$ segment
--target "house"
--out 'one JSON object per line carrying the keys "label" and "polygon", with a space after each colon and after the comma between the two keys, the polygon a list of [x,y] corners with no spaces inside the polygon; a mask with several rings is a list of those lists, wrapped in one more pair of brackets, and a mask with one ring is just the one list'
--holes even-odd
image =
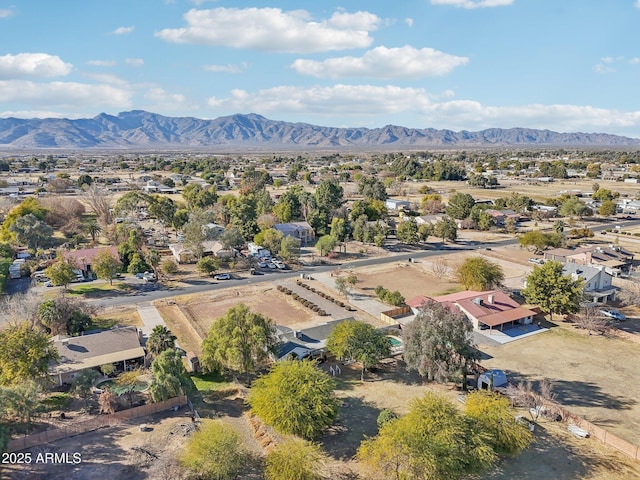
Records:
{"label": "house", "polygon": [[512,210],[503,210],[487,209],[485,212],[493,218],[495,225],[502,226],[506,225],[507,219],[512,219],[517,223],[520,219],[520,214]]}
{"label": "house", "polygon": [[300,359],[322,355],[326,352],[326,346],[327,338],[336,326],[345,321],[353,320],[353,318],[335,320],[317,325],[303,330],[293,330],[287,327],[277,326],[277,333],[280,340],[280,344],[274,356],[276,360],[284,360],[293,357]]}
{"label": "house", "polygon": [[631,252],[621,247],[612,245],[606,246],[593,245],[574,249],[567,249],[559,248],[546,251],[544,255],[545,259],[558,261],[562,263],[575,263],[581,265],[604,266],[607,273],[613,276],[617,276],[623,273],[628,273],[633,263],[634,254]]}
{"label": "house", "polygon": [[431,298],[423,296],[414,297],[405,303],[417,314],[421,306],[431,301],[438,302],[452,309],[457,309],[463,312],[472,323],[475,329],[479,329],[500,327],[501,331],[505,324],[532,324],[535,312],[523,307],[506,294],[500,291],[465,291]]}
{"label": "house", "polygon": [[92,278],[93,276],[92,265],[96,257],[106,251],[110,253],[112,257],[120,261],[120,258],[118,252],[117,247],[113,246],[111,247],[102,247],[86,249],[72,250],[67,250],[62,253],[63,258],[70,263],[76,268],[82,271],[83,276],[86,278]]}
{"label": "house", "polygon": [[52,343],[59,353],[59,361],[49,366],[49,376],[59,385],[70,384],[79,372],[86,369],[96,368],[106,364],[116,364],[118,370],[125,371],[135,365],[141,364],[144,360],[145,352],[140,343],[141,333],[136,327],[123,327],[96,333],[73,337],[57,335]]}
{"label": "house", "polygon": [[275,224],[273,228],[280,232],[285,236],[291,236],[297,240],[298,240],[301,245],[306,245],[312,243],[315,238],[315,232],[308,222],[292,222],[288,223]]}
{"label": "house", "polygon": [[589,304],[606,303],[614,300],[617,288],[612,285],[612,276],[606,272],[604,266],[596,266],[582,265],[575,263],[566,263],[563,268],[563,275],[570,275],[573,279],[582,278],[584,281],[584,295],[590,300]]}
{"label": "house", "polygon": [[[221,242],[217,241],[205,241],[201,243],[202,251],[202,256],[214,256],[218,258],[230,258],[235,256],[235,250],[225,249]],[[171,252],[178,263],[191,263],[197,261],[197,254],[192,250],[181,243],[174,244],[169,244],[168,247]]]}
{"label": "house", "polygon": [[404,209],[410,209],[411,205],[409,201],[407,201],[396,199],[387,199],[385,202],[385,207],[389,210],[393,210],[398,211]]}

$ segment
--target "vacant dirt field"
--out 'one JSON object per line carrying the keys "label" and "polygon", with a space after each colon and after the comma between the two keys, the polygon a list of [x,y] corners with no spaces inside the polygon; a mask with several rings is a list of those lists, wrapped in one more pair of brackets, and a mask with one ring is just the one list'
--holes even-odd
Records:
{"label": "vacant dirt field", "polygon": [[[400,414],[407,413],[412,399],[421,397],[428,390],[434,390],[448,397],[457,404],[458,391],[451,386],[424,384],[414,375],[406,372],[401,363],[389,361],[373,374],[369,374],[365,383],[360,382],[358,367],[342,367],[343,375],[336,378],[338,382],[338,394],[344,402],[335,425],[321,440],[322,447],[336,462],[335,468],[341,465],[343,469],[358,471],[352,457],[365,435],[376,435],[376,419],[382,408],[389,408]],[[485,480],[532,479],[577,480],[614,480],[640,478],[640,465],[606,447],[595,439],[580,439],[569,434],[564,423],[547,422],[542,420],[536,431],[533,444],[517,457],[504,459],[495,467],[477,479]]]}
{"label": "vacant dirt field", "polygon": [[[640,371],[635,360],[640,354],[640,344],[613,337],[611,338],[599,335],[588,335],[585,331],[577,330],[570,324],[563,323],[547,332],[497,347],[482,346],[482,350],[489,358],[481,362],[485,367],[504,369],[512,381],[537,381],[546,378],[552,381],[557,401],[573,412],[635,444],[640,444]],[[629,319],[627,323],[640,321],[636,319]]]}

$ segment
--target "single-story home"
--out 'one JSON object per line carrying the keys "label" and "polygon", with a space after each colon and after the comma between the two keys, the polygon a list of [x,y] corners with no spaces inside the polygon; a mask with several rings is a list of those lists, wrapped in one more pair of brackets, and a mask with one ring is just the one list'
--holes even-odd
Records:
{"label": "single-story home", "polygon": [[136,327],[122,327],[96,333],[73,337],[59,335],[53,338],[53,344],[59,354],[59,362],[49,365],[49,376],[59,385],[70,384],[79,372],[86,369],[97,368],[106,364],[119,364],[119,370],[125,371],[134,365],[141,364],[144,360],[145,352],[140,343],[141,333]]}
{"label": "single-story home", "polygon": [[[230,258],[235,256],[235,250],[225,249],[221,242],[217,241],[204,241],[202,244],[202,256],[214,256],[220,258]],[[181,243],[174,244],[169,244],[168,247],[171,252],[178,263],[189,263],[194,262],[198,259],[196,253]]]}
{"label": "single-story home", "polygon": [[385,202],[385,207],[390,210],[394,210],[397,211],[403,209],[410,209],[411,203],[408,201],[396,199],[387,199]]}
{"label": "single-story home", "polygon": [[406,302],[416,314],[422,306],[430,301],[434,301],[450,308],[461,310],[472,323],[475,329],[500,327],[501,330],[505,324],[532,324],[536,312],[523,307],[505,293],[496,290],[480,292],[476,291],[465,291],[431,298],[423,296],[414,297]]}
{"label": "single-story home", "polygon": [[336,326],[345,321],[354,320],[351,318],[334,320],[301,330],[293,330],[287,327],[277,326],[277,333],[280,340],[280,344],[275,355],[275,360],[284,360],[292,356],[298,359],[317,356],[326,353],[326,346],[327,338]]}
{"label": "single-story home", "polygon": [[95,258],[103,252],[107,251],[120,262],[120,258],[118,252],[117,247],[113,246],[111,247],[103,247],[74,250],[67,250],[62,253],[63,258],[73,264],[76,268],[81,270],[85,278],[90,278],[93,276],[92,271],[92,264]]}
{"label": "single-story home", "polygon": [[623,272],[628,272],[633,263],[634,255],[633,253],[621,247],[613,245],[606,246],[592,245],[592,246],[570,249],[559,248],[546,251],[544,255],[545,259],[558,261],[562,263],[574,263],[582,265],[604,266],[607,273],[611,275],[616,276]]}
{"label": "single-story home", "polygon": [[315,232],[308,222],[292,222],[288,223],[284,223],[276,224],[272,227],[286,236],[291,236],[297,240],[298,240],[301,245],[306,245],[313,242],[315,238]]}

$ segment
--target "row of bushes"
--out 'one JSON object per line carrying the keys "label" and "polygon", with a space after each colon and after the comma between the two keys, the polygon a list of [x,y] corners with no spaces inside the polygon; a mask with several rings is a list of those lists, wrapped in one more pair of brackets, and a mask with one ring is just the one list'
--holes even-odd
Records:
{"label": "row of bushes", "polygon": [[277,285],[277,290],[287,295],[289,295],[300,303],[314,312],[321,316],[327,316],[327,312],[323,309],[314,303],[308,300],[293,292],[289,289],[281,285]]}
{"label": "row of bushes", "polygon": [[347,309],[349,311],[355,311],[355,308],[352,307],[339,300],[338,300],[327,294],[313,287],[306,284],[299,280],[297,280],[297,284],[313,293],[314,293],[334,303],[340,307]]}

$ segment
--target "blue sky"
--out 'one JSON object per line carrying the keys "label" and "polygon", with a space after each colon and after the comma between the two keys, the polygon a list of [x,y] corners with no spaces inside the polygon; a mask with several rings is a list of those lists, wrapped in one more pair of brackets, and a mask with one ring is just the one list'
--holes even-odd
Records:
{"label": "blue sky", "polygon": [[493,127],[526,127],[568,132],[601,132],[640,137],[640,0],[421,0],[335,1],[153,0],[0,0],[0,117],[92,117],[98,114],[142,109],[166,115],[211,118],[238,113],[257,113],[272,119],[341,127],[378,127],[390,124],[419,128],[444,128],[473,131]]}

